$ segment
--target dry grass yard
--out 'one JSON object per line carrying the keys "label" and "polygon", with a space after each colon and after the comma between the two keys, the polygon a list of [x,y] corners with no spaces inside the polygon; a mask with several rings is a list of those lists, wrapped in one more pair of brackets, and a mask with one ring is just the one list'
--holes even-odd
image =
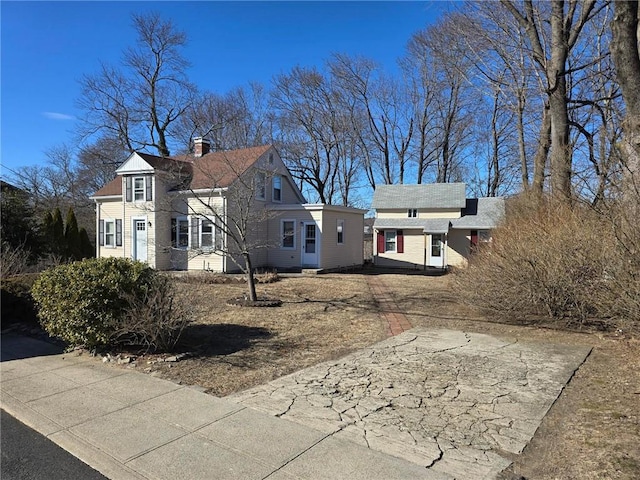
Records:
{"label": "dry grass yard", "polygon": [[[593,346],[591,355],[575,375],[549,413],[524,453],[514,458],[514,465],[504,478],[549,479],[640,479],[640,337],[627,332],[567,331],[543,321],[531,325],[495,323],[474,309],[460,304],[453,292],[454,275],[435,277],[418,275],[384,274],[382,278],[413,326],[440,327],[484,333],[531,342],[547,342]],[[271,308],[248,308],[227,306],[225,301],[243,294],[244,285],[180,283],[180,289],[195,308],[197,320],[185,333],[181,349],[194,354],[177,362],[157,361],[166,356],[148,355],[136,358],[135,369],[201,387],[213,395],[224,396],[375,343],[385,337],[385,326],[380,318],[365,275],[351,274],[333,274],[304,277],[286,277],[277,282],[258,286],[259,295],[282,299],[282,306]]]}

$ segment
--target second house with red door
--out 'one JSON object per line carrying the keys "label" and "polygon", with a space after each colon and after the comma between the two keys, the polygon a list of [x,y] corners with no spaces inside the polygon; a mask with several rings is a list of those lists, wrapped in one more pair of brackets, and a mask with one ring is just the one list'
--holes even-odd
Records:
{"label": "second house with red door", "polygon": [[490,241],[492,232],[504,217],[505,209],[504,197],[466,198],[466,187],[465,183],[435,183],[415,185],[380,185],[375,189],[372,206],[376,213],[374,224],[374,264],[378,266],[426,269],[430,268],[445,269],[451,266],[460,267],[465,266],[475,244]]}

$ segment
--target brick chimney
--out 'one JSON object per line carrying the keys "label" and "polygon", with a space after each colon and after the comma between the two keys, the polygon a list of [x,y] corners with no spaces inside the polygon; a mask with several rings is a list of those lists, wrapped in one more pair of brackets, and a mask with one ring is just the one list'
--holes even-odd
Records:
{"label": "brick chimney", "polygon": [[198,158],[209,153],[210,149],[210,142],[202,137],[197,137],[193,139],[194,143],[194,157]]}

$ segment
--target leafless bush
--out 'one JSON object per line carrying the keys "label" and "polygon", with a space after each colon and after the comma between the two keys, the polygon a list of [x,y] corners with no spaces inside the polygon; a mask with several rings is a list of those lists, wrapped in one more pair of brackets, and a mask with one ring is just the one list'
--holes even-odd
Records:
{"label": "leafless bush", "polygon": [[621,319],[623,326],[640,330],[640,198],[640,194],[634,203],[622,202],[610,205],[603,217],[609,220],[611,227],[610,235],[613,240],[613,244],[609,254],[609,262],[606,279],[607,289],[601,292],[599,298],[602,308],[617,318]]}
{"label": "leafless bush", "polygon": [[517,319],[545,316],[555,319],[564,319],[568,325],[575,324],[582,325],[597,317],[599,323],[610,318],[612,313],[603,308],[602,298],[612,289],[609,280],[612,275],[611,252],[613,241],[610,227],[598,214],[587,207],[579,206],[570,207],[549,200],[535,201],[525,198],[513,199],[508,206],[506,223],[494,232],[493,242],[473,254],[468,267],[457,275],[457,281],[464,299],[468,302],[491,311],[495,315]]}
{"label": "leafless bush", "polygon": [[2,278],[6,278],[24,273],[28,271],[30,253],[22,247],[15,247],[3,241],[0,250],[0,271]]}
{"label": "leafless bush", "polygon": [[142,297],[131,296],[127,300],[131,306],[125,314],[124,319],[120,321],[112,338],[115,344],[132,345],[143,348],[147,351],[170,351],[174,349],[180,338],[185,328],[191,321],[193,317],[193,303],[187,298],[177,297],[173,282],[169,277],[159,275],[154,280],[152,285]]}

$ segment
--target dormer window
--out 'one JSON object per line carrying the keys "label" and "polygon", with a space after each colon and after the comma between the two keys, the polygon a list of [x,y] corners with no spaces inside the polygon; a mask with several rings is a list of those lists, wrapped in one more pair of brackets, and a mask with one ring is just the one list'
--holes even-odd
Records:
{"label": "dormer window", "polygon": [[144,201],[145,195],[145,181],[144,177],[134,177],[133,184],[133,195],[134,201]]}
{"label": "dormer window", "polygon": [[135,202],[152,201],[152,176],[147,175],[145,176],[139,176],[127,177],[125,178],[126,186],[126,202]]}
{"label": "dormer window", "polygon": [[269,164],[272,165],[273,165],[274,159],[274,157],[272,153],[270,154],[269,155]]}
{"label": "dormer window", "polygon": [[417,218],[418,214],[418,213],[417,209],[408,209],[408,218]]}

